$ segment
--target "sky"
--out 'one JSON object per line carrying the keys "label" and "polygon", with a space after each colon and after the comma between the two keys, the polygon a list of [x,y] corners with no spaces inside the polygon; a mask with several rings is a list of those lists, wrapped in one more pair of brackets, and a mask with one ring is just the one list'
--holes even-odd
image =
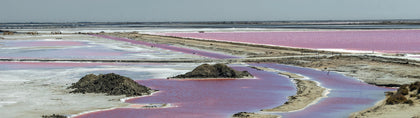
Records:
{"label": "sky", "polygon": [[275,21],[298,20],[359,20],[382,19],[420,19],[420,0],[1,0],[0,3],[0,22],[160,22],[183,21]]}

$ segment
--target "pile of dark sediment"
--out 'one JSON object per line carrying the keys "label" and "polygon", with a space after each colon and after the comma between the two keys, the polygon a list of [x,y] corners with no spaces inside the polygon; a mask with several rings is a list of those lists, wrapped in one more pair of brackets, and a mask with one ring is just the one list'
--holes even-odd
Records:
{"label": "pile of dark sediment", "polygon": [[252,77],[252,76],[249,72],[245,71],[237,71],[231,68],[224,64],[218,64],[212,65],[206,64],[202,64],[194,69],[194,70],[185,74],[175,76],[171,78],[237,78]]}
{"label": "pile of dark sediment", "polygon": [[67,118],[67,116],[57,114],[53,114],[51,115],[46,115],[40,116],[43,118]]}
{"label": "pile of dark sediment", "polygon": [[112,73],[108,73],[110,74],[102,74],[98,75],[90,74],[83,77],[77,82],[72,84],[73,85],[68,88],[71,89],[76,89],[72,91],[70,92],[72,93],[105,93],[108,95],[118,95],[135,96],[148,95],[155,91],[145,86],[139,84],[133,80],[127,77]]}
{"label": "pile of dark sediment", "polygon": [[250,114],[254,114],[255,113],[245,112],[237,112],[239,113],[235,113],[233,116],[233,117],[238,118],[245,118],[250,117]]}

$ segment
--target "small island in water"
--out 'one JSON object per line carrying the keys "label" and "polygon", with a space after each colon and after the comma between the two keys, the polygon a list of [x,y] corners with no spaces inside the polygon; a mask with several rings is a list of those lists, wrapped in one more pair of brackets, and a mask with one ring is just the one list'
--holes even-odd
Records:
{"label": "small island in water", "polygon": [[98,75],[90,74],[86,75],[83,77],[77,82],[72,84],[73,85],[68,88],[71,89],[75,89],[70,93],[105,93],[108,95],[117,95],[136,96],[149,95],[153,92],[158,90],[153,90],[145,86],[139,84],[133,80],[127,77],[122,76],[114,73],[110,73],[108,74],[102,74]]}
{"label": "small island in water", "polygon": [[249,72],[245,71],[237,71],[231,68],[224,64],[219,64],[221,63],[212,65],[207,64],[203,64],[197,67],[190,72],[188,72],[185,74],[183,74],[168,78],[169,79],[176,79],[195,78],[249,78],[253,77]]}

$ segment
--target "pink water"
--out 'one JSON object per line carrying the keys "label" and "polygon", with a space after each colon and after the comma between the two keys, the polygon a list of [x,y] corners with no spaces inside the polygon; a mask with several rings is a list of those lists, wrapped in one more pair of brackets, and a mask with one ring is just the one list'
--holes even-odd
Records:
{"label": "pink water", "polygon": [[[275,73],[255,70],[247,67],[235,66],[234,68],[238,70],[247,70],[259,79],[223,79],[201,80],[168,80],[164,79],[142,80],[138,80],[139,83],[161,91],[151,96],[144,97],[128,100],[129,103],[169,103],[177,107],[150,109],[138,109],[122,108],[91,113],[79,116],[78,117],[156,117],[178,117],[182,118],[189,117],[207,117],[211,118],[218,117],[228,117],[234,113],[243,111],[250,112],[255,112],[261,109],[272,108],[282,104],[287,100],[287,96],[294,95],[296,91],[295,87],[290,80]],[[251,65],[271,68],[301,74],[307,76],[321,83],[325,87],[332,89],[328,97],[323,99],[318,103],[300,111],[287,113],[279,113],[285,117],[346,117],[353,112],[362,110],[371,106],[379,100],[384,98],[383,92],[394,89],[378,87],[366,84],[351,78],[332,72],[327,75],[326,72],[303,68],[274,64],[263,64],[251,64]],[[96,67],[102,65],[106,65],[109,63],[49,63],[27,62],[0,62],[0,70],[21,69],[42,69],[59,68]],[[172,46],[151,44],[127,39],[111,37],[105,37],[108,38],[145,45],[151,45],[176,51],[192,53],[196,51],[184,48],[177,48]],[[200,53],[200,55],[215,58],[235,58],[237,57],[222,55],[215,53]]]}
{"label": "pink water", "polygon": [[396,90],[392,88],[379,87],[372,85],[367,84],[358,80],[333,72],[319,71],[311,69],[298,67],[290,66],[268,63],[261,63],[259,64],[252,64],[250,65],[260,66],[293,73],[297,73],[308,77],[316,81],[321,83],[321,86],[331,89],[329,94],[327,95],[328,97],[320,100],[319,103],[312,105],[305,109],[297,112],[282,113],[278,114],[287,117],[297,118],[306,117],[314,117],[318,118],[333,117],[335,118],[340,117],[348,117],[351,113],[363,110],[372,106],[377,102],[385,97],[384,92],[389,91]]}
{"label": "pink water", "polygon": [[254,112],[260,110],[260,109],[271,108],[284,103],[287,99],[287,96],[295,94],[295,89],[293,84],[289,79],[274,73],[262,71],[258,71],[247,67],[234,67],[238,70],[247,70],[260,79],[222,79],[200,80],[168,80],[164,79],[156,80],[142,80],[137,82],[152,88],[160,90],[160,92],[151,96],[128,100],[129,103],[169,103],[177,107],[166,108],[146,109],[134,109],[124,108],[97,112],[79,116],[80,118],[95,117],[115,117],[160,118],[198,118],[196,117],[213,118],[228,117],[236,112],[245,111],[250,111]]}
{"label": "pink water", "polygon": [[[261,109],[273,108],[284,103],[287,96],[295,94],[295,89],[293,84],[286,78],[275,73],[255,70],[247,67],[235,67],[235,69],[248,71],[260,79],[246,79],[242,80],[228,79],[196,80],[167,80],[163,79],[155,80],[141,80],[137,82],[139,83],[161,91],[151,96],[148,96],[129,100],[126,102],[143,104],[148,103],[169,103],[177,107],[166,108],[138,109],[122,108],[91,113],[79,116],[77,116],[82,118],[89,117],[128,117],[151,118],[165,118],[169,117],[178,118],[194,118],[198,117],[211,118],[229,117],[233,114],[240,111],[255,112]],[[300,111],[285,113],[278,113],[280,116],[296,118],[303,117],[348,117],[350,113],[365,109],[373,105],[378,101],[384,98],[383,92],[396,89],[378,87],[361,82],[355,79],[349,78],[337,73],[331,72],[327,76],[326,72],[303,68],[274,64],[263,63],[261,64],[251,64],[251,65],[271,68],[279,70],[297,73],[307,76],[314,80],[321,82],[323,86],[332,89],[326,98],[321,99],[318,103]]]}
{"label": "pink water", "polygon": [[196,38],[214,40],[236,42],[282,46],[302,48],[319,49],[340,49],[364,51],[368,51],[392,53],[420,53],[420,30],[377,30],[373,31],[298,31],[260,32],[228,32],[206,33],[165,33],[161,35]]}
{"label": "pink water", "polygon": [[165,44],[155,44],[142,41],[135,40],[123,38],[114,37],[110,36],[102,35],[97,35],[93,34],[93,36],[95,36],[110,39],[127,42],[129,42],[133,44],[143,45],[160,48],[169,50],[173,51],[182,52],[187,54],[191,54],[198,55],[211,58],[223,59],[232,58],[240,58],[235,56],[223,54],[210,52],[198,50],[186,48],[172,46]]}

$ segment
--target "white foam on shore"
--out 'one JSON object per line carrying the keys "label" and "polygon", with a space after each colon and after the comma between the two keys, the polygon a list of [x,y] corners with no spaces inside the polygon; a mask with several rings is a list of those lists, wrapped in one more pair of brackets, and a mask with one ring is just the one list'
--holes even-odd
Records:
{"label": "white foam on shore", "polygon": [[374,53],[378,53],[379,52],[370,51],[356,50],[341,49],[334,49],[330,48],[326,48],[324,49],[316,49],[319,50],[327,51],[334,52],[338,52],[353,53],[369,53],[367,54],[371,53],[370,54]]}

